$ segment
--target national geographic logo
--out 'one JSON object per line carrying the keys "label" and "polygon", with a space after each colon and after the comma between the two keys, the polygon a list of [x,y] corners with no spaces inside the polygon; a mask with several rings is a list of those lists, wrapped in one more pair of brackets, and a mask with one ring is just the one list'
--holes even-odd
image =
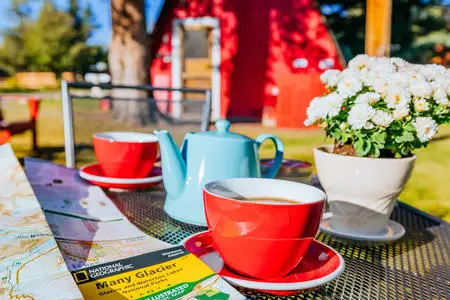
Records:
{"label": "national geographic logo", "polygon": [[86,270],[81,270],[83,271],[80,271],[73,273],[74,278],[77,284],[85,282],[89,280],[89,278]]}

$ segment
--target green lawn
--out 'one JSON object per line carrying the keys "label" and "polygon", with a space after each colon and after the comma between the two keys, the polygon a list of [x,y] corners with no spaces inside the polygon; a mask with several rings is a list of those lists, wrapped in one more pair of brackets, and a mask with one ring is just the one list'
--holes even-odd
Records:
{"label": "green lawn", "polygon": [[[414,172],[405,190],[400,197],[401,200],[450,222],[450,173],[450,128],[442,127],[437,139],[432,142],[428,148],[417,152],[417,160]],[[41,153],[30,153],[31,137],[29,133],[13,137],[11,142],[19,158],[29,155],[37,156],[60,163],[64,163],[64,155],[63,148],[64,142],[60,101],[42,101],[38,126],[39,133],[38,140],[41,149]],[[166,124],[151,127],[137,128],[111,120],[108,113],[98,111],[98,102],[77,100],[74,106],[76,135],[76,143],[86,145],[80,148],[76,164],[81,165],[95,161],[92,150],[89,146],[91,142],[91,136],[93,132],[111,130],[127,130],[150,131],[156,128],[164,128]],[[285,145],[285,157],[313,162],[313,147],[327,142],[321,130],[288,130],[263,128],[259,125],[251,124],[236,124],[231,127],[235,131],[254,137],[263,132],[275,134],[281,138]],[[5,118],[10,121],[27,118],[28,114],[26,105],[9,102],[4,102],[3,107]],[[185,132],[195,130],[191,127],[171,127],[178,142],[180,142]],[[263,157],[270,157],[273,153],[273,149],[268,143],[263,145],[261,153]]]}

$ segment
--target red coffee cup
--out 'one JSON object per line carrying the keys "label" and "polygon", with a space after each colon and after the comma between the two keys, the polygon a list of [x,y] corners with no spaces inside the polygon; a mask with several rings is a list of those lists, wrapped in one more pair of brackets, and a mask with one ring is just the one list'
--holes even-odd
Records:
{"label": "red coffee cup", "polygon": [[144,178],[149,175],[157,159],[158,153],[158,140],[156,136],[152,134],[133,132],[104,132],[102,133],[97,133],[93,135],[93,142],[95,154],[98,161],[105,174],[110,177],[117,178]]}
{"label": "red coffee cup", "polygon": [[[204,186],[203,195],[207,223],[217,250],[228,267],[240,273],[253,277],[263,279],[272,279],[279,278],[289,273],[301,260],[308,250],[318,230],[322,215],[326,196],[324,192],[312,186],[300,183],[275,179],[247,178],[236,178],[212,182]],[[282,202],[281,199],[287,199],[293,202]]]}

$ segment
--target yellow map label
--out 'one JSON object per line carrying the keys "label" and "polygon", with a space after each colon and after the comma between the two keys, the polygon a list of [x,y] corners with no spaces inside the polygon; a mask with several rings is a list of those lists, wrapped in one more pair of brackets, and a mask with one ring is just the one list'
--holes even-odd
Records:
{"label": "yellow map label", "polygon": [[[107,264],[100,265],[73,272],[73,276],[79,287],[84,297],[88,299],[142,299],[155,300],[176,299],[190,292],[194,289],[196,284],[216,274],[205,264],[196,257],[188,252],[182,247],[176,247],[129,258]],[[154,298],[150,295],[155,295]]]}

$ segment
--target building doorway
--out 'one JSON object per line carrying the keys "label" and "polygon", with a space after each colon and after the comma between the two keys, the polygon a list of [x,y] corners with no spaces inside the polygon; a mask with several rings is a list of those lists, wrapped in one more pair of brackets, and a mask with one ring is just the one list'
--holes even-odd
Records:
{"label": "building doorway", "polygon": [[[172,86],[176,88],[188,88],[211,89],[212,93],[212,119],[216,120],[220,118],[220,34],[219,23],[216,18],[206,17],[201,18],[196,18],[176,19],[173,21],[172,44]],[[173,117],[180,118],[185,109],[180,105],[175,102],[184,99],[204,101],[204,95],[185,93],[187,94],[175,93],[173,95],[174,102],[173,109]]]}

